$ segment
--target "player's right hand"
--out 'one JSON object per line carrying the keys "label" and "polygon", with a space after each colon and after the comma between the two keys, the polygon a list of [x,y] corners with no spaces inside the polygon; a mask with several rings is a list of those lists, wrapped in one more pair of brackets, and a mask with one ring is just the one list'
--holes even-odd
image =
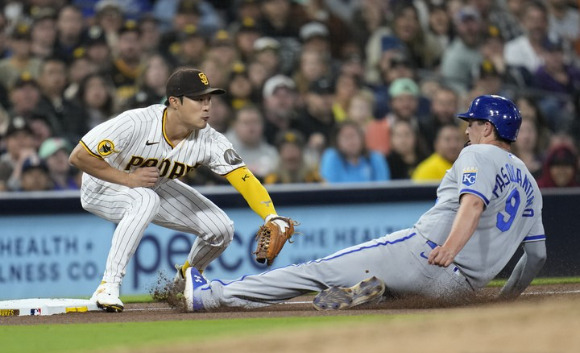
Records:
{"label": "player's right hand", "polygon": [[129,178],[128,179],[127,186],[132,188],[139,187],[150,187],[154,186],[159,178],[159,170],[155,167],[144,167],[136,169],[133,173],[128,174]]}

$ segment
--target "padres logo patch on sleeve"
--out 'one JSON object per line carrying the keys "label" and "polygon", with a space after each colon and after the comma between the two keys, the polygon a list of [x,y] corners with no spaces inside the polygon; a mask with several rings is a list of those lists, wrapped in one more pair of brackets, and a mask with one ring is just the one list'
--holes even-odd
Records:
{"label": "padres logo patch on sleeve", "polygon": [[98,148],[97,148],[99,155],[103,156],[107,156],[113,153],[118,151],[115,150],[115,146],[113,142],[109,140],[103,140],[98,144]]}
{"label": "padres logo patch on sleeve", "polygon": [[469,186],[473,185],[475,183],[477,175],[477,168],[471,167],[463,169],[462,182],[464,185]]}
{"label": "padres logo patch on sleeve", "polygon": [[242,161],[241,157],[237,154],[237,152],[232,149],[229,149],[224,152],[224,158],[227,163],[231,165],[235,165],[241,163]]}

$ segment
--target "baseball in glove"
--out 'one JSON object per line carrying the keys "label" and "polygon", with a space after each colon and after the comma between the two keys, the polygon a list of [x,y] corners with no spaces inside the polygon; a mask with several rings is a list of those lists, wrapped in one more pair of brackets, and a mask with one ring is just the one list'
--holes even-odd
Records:
{"label": "baseball in glove", "polygon": [[267,265],[271,265],[283,247],[287,240],[289,240],[294,233],[294,226],[298,225],[298,223],[290,218],[273,215],[269,215],[266,219],[265,225],[261,226],[256,235],[257,247],[255,253],[257,262],[262,263],[267,262]]}

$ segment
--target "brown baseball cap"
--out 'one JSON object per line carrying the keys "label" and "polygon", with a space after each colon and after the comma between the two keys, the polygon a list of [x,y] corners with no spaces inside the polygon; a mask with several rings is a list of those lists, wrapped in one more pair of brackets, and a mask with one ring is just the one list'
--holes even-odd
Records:
{"label": "brown baseball cap", "polygon": [[[171,96],[176,97],[185,96],[189,98],[192,98],[208,94],[224,94],[226,90],[219,88],[212,88],[206,75],[199,70],[191,68],[179,68],[168,79],[166,86],[166,95],[168,99]],[[164,104],[168,105],[168,100],[167,98]]]}

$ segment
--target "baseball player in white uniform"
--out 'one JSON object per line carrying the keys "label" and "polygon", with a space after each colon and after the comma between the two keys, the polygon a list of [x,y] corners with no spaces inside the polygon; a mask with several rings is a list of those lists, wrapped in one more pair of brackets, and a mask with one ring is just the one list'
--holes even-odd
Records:
{"label": "baseball player in white uniform", "polygon": [[504,267],[519,247],[523,247],[524,252],[500,293],[500,297],[516,297],[527,287],[542,267],[546,259],[545,236],[542,221],[542,197],[534,179],[522,161],[510,152],[510,145],[516,138],[521,122],[520,113],[510,100],[497,96],[480,96],[473,101],[468,112],[457,115],[468,122],[466,132],[470,140],[440,184],[435,205],[422,216],[412,228],[397,231],[380,238],[348,248],[321,259],[245,277],[232,281],[215,280],[208,282],[194,269],[187,270],[184,295],[188,311],[209,310],[223,306],[251,308],[277,303],[308,292],[319,291],[313,302],[314,307],[320,310],[347,308],[382,297],[385,290],[391,295],[402,296],[410,294],[450,300],[466,297],[487,285]]}
{"label": "baseball player in white uniform", "polygon": [[[124,306],[119,297],[119,289],[129,261],[136,249],[147,226],[154,223],[174,230],[196,234],[196,238],[187,259],[182,266],[177,265],[178,275],[183,277],[186,268],[193,266],[200,272],[224,251],[233,239],[234,230],[233,223],[223,211],[193,188],[177,180],[192,169],[200,165],[208,166],[213,172],[224,176],[244,197],[252,209],[266,221],[275,216],[276,212],[268,192],[247,168],[228,140],[208,125],[210,119],[211,95],[224,93],[224,89],[212,88],[204,72],[189,68],[182,68],[175,71],[167,81],[165,105],[157,104],[145,108],[126,111],[118,116],[97,126],[85,135],[70,155],[70,163],[84,172],[81,190],[81,204],[86,210],[118,224],[114,233],[102,281],[92,297],[99,307],[108,311],[122,311]],[[282,228],[287,226],[283,220],[276,220],[277,225]]]}

